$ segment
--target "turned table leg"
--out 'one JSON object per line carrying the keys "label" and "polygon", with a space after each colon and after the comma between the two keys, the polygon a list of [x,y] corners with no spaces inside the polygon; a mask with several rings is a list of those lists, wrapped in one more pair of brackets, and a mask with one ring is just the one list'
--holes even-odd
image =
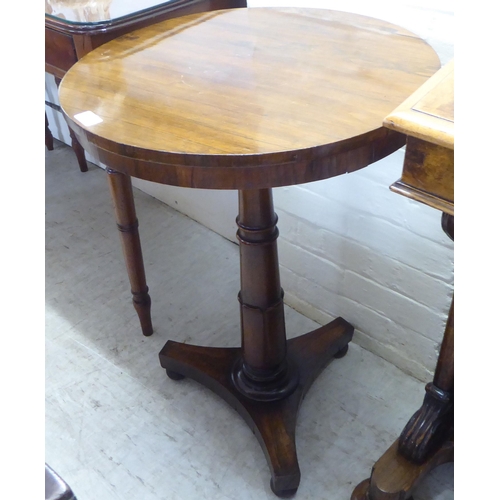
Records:
{"label": "turned table leg", "polygon": [[271,488],[276,495],[283,497],[293,495],[299,486],[300,474],[295,444],[295,429],[298,410],[307,391],[315,379],[332,359],[345,356],[354,328],[341,317],[309,333],[287,341],[285,332],[283,291],[280,284],[277,244],[278,230],[276,226],[277,218],[273,208],[272,193],[270,189],[239,191],[238,237],[240,244],[240,266],[241,288],[239,296],[241,319],[241,348],[221,348],[201,347],[168,341],[159,354],[161,366],[165,368],[170,378],[177,380],[187,376],[211,389],[238,411],[256,435],[269,464],[271,475]]}
{"label": "turned table leg", "polygon": [[[77,139],[76,136],[71,128],[69,128],[69,132],[71,140],[71,146],[77,158],[79,166],[81,172],[87,172],[88,168],[87,161],[86,161],[84,148],[81,145]],[[56,77],[55,80],[57,86],[59,86],[61,79]],[[47,132],[47,126],[46,129]]]}
{"label": "turned table leg", "polygon": [[146,280],[141,246],[138,229],[138,221],[136,214],[130,176],[121,173],[107,168],[107,178],[114,206],[116,220],[121,239],[122,247],[133,297],[133,304],[139,317],[142,331],[145,336],[150,336],[153,332],[150,309],[151,309],[151,299],[149,295]]}
{"label": "turned table leg", "polygon": [[[454,452],[453,437],[453,424],[454,408],[453,401],[454,379],[454,300],[452,300],[443,339],[432,383],[425,385],[426,394],[422,405],[410,419],[399,437],[373,467],[371,477],[358,485],[353,492],[350,500],[407,500],[411,498],[411,494],[422,480],[431,470],[444,463],[453,461]],[[453,240],[454,236],[454,217],[443,213],[442,220],[443,231]]]}

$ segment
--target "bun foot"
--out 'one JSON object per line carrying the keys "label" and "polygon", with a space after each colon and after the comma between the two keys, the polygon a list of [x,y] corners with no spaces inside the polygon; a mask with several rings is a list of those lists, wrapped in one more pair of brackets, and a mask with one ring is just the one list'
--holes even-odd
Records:
{"label": "bun foot", "polygon": [[169,378],[176,381],[181,380],[185,378],[185,376],[181,374],[168,369],[166,369],[166,373]]}
{"label": "bun foot", "polygon": [[298,489],[298,484],[300,481],[300,474],[297,480],[297,487],[293,488],[282,487],[280,488],[279,486],[282,481],[280,481],[280,478],[271,478],[270,485],[271,489],[275,495],[281,498],[288,498],[293,497],[296,493]]}
{"label": "bun foot", "polygon": [[370,484],[370,479],[366,479],[357,485],[352,494],[351,499],[352,500],[370,500],[368,492]]}
{"label": "bun foot", "polygon": [[349,346],[348,343],[346,346],[341,349],[333,356],[335,359],[339,359],[344,357],[347,354]]}

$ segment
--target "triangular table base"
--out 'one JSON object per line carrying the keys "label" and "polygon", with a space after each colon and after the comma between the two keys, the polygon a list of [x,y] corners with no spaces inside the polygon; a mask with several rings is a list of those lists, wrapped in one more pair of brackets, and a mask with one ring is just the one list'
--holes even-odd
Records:
{"label": "triangular table base", "polygon": [[252,400],[240,393],[233,383],[232,374],[241,356],[241,348],[217,348],[197,346],[168,341],[159,354],[161,366],[166,369],[168,375],[175,380],[188,377],[202,384],[217,394],[236,410],[245,420],[258,439],[265,454],[271,471],[271,488],[277,496],[284,497],[293,495],[297,490],[300,480],[300,471],[296,452],[295,431],[297,416],[300,405],[307,391],[316,378],[333,358],[339,358],[346,354],[349,343],[353,335],[353,327],[342,318],[338,318],[332,322],[309,333],[287,341],[287,360],[298,369],[299,382],[297,388],[288,396],[278,401],[265,402]]}

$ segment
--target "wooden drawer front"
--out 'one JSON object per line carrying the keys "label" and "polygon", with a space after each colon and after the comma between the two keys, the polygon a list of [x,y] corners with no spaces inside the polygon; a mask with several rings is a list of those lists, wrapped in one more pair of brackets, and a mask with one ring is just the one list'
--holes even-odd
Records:
{"label": "wooden drawer front", "polygon": [[46,28],[45,31],[45,60],[46,64],[59,69],[65,72],[77,61],[76,53],[72,37]]}
{"label": "wooden drawer front", "polygon": [[454,203],[454,151],[449,149],[426,142],[412,137],[408,137],[403,172],[401,180],[406,184],[431,194],[437,197]]}

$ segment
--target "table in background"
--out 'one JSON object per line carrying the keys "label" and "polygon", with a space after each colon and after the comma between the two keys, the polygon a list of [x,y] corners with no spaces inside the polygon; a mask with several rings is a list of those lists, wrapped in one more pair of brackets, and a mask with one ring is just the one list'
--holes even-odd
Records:
{"label": "table in background", "polygon": [[[454,236],[454,60],[441,69],[407,100],[385,119],[384,126],[408,135],[402,177],[391,186],[391,190],[442,211],[442,228],[452,240]],[[408,498],[428,472],[440,465],[453,460],[453,409],[454,373],[454,308],[453,299],[451,305],[433,381],[425,386],[426,394],[422,406],[412,417],[399,437],[374,466],[371,477],[359,484],[353,493],[351,500],[402,500]]]}
{"label": "table in background", "polygon": [[390,23],[353,14],[317,9],[293,9],[253,8],[212,12],[170,20],[126,35],[93,51],[69,70],[60,87],[60,101],[69,124],[85,147],[108,167],[108,177],[135,300],[142,296],[145,307],[138,309],[141,324],[152,328],[130,176],[179,187],[239,190],[238,238],[240,243],[240,278],[241,348],[210,348],[168,341],[160,353],[160,364],[171,378],[191,377],[214,391],[239,412],[258,438],[270,466],[272,490],[281,497],[295,493],[301,478],[295,446],[296,417],[303,398],[316,377],[333,358],[345,355],[355,328],[341,317],[314,331],[287,341],[277,248],[277,217],[273,209],[272,188],[321,180],[360,169],[387,156],[404,145],[405,136],[382,126],[382,119],[439,68],[439,60],[433,49],[417,36]]}
{"label": "table in background", "polygon": [[[171,18],[194,13],[236,7],[246,7],[246,0],[136,0],[132,2],[127,0],[45,0],[45,71],[55,76],[57,86],[69,68],[87,53],[106,42],[136,29]],[[70,128],[72,147],[77,157],[80,169],[84,173],[88,169],[83,149]],[[45,143],[48,150],[53,150],[53,139],[46,114],[45,119]],[[61,110],[57,104],[46,102],[52,109]]]}

